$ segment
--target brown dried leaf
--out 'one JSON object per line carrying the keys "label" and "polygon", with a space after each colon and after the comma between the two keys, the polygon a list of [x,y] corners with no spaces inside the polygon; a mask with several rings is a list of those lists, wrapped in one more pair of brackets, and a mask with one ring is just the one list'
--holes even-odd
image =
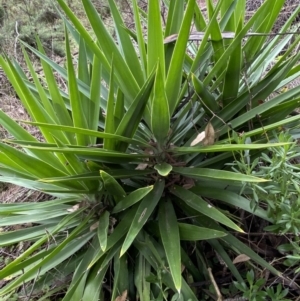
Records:
{"label": "brown dried leaf", "polygon": [[127,297],[127,290],[126,290],[122,293],[123,294],[119,296],[114,300],[117,301],[126,301]]}
{"label": "brown dried leaf", "polygon": [[67,209],[67,211],[72,213],[73,212],[77,211],[80,207],[80,204],[77,204],[75,205],[71,208]]}
{"label": "brown dried leaf", "polygon": [[191,142],[190,146],[193,146],[199,143],[205,139],[206,135],[205,131],[204,131],[200,133],[199,133],[195,139]]}
{"label": "brown dried leaf", "polygon": [[98,228],[99,224],[99,221],[96,222],[90,226],[90,232]]}
{"label": "brown dried leaf", "polygon": [[205,129],[205,138],[202,143],[202,144],[206,146],[209,145],[213,145],[215,141],[215,131],[211,123],[212,122],[208,122],[208,123]]}
{"label": "brown dried leaf", "polygon": [[244,254],[242,254],[238,255],[233,261],[233,264],[236,264],[241,262],[245,262],[250,260],[250,257]]}
{"label": "brown dried leaf", "polygon": [[134,169],[137,170],[145,170],[147,168],[148,164],[146,163],[141,163]]}

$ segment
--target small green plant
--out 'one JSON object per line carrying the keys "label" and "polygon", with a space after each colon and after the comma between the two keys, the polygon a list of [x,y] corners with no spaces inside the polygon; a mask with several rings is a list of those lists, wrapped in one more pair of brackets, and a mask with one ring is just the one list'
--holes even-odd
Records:
{"label": "small green plant", "polygon": [[[253,160],[250,160],[249,151],[241,152],[236,158],[237,160],[232,165],[234,170],[250,175],[254,175],[258,177],[262,177],[271,181],[266,184],[248,183],[247,187],[251,189],[252,208],[256,208],[259,204],[266,203],[267,207],[268,215],[271,219],[273,225],[267,226],[265,230],[283,234],[287,233],[291,233],[298,236],[300,229],[300,211],[298,210],[300,203],[300,178],[299,173],[300,169],[297,163],[297,159],[299,155],[298,147],[291,134],[287,132],[282,131],[278,134],[273,132],[274,140],[280,143],[290,143],[277,148],[270,148],[267,152],[263,152]],[[242,137],[238,137],[236,141],[241,141]],[[247,142],[252,143],[251,140]]]}
{"label": "small green plant", "polygon": [[239,291],[243,293],[243,299],[251,301],[264,301],[268,300],[273,301],[290,301],[285,298],[288,293],[288,289],[282,289],[282,285],[280,284],[277,285],[276,288],[272,287],[268,287],[264,290],[263,288],[265,284],[265,279],[260,278],[255,281],[255,275],[253,270],[248,271],[246,276],[247,284],[243,282],[243,283],[234,282],[234,284]]}

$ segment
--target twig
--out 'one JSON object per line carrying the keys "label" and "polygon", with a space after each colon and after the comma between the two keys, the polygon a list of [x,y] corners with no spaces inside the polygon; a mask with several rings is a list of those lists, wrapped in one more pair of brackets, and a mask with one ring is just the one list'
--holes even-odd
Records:
{"label": "twig", "polygon": [[223,298],[216,282],[212,273],[212,272],[211,268],[206,269],[208,270],[208,273],[213,286],[217,295],[217,301],[222,301],[223,299]]}
{"label": "twig", "polygon": [[19,36],[20,35],[18,29],[18,21],[16,21],[15,26],[15,30],[17,35],[15,39],[14,48],[14,52],[16,60],[17,58],[17,44]]}
{"label": "twig", "polygon": [[[247,33],[244,37],[253,36],[276,36],[283,35],[281,36],[289,35],[300,34],[300,30],[296,32],[274,33],[259,33],[255,32],[251,33]],[[189,40],[194,41],[198,41],[203,40],[205,33],[206,32],[201,32],[195,31],[190,33]],[[164,39],[164,44],[167,44],[176,41],[178,37],[178,34],[174,34],[169,36]],[[222,34],[221,32],[222,38],[223,39],[231,39],[235,38],[236,35],[235,32],[223,32]],[[215,41],[211,39],[210,39],[210,41]]]}

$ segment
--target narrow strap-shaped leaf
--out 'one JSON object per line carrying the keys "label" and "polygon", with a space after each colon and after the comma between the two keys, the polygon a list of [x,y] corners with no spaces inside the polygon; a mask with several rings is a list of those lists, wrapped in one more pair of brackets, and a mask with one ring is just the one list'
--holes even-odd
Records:
{"label": "narrow strap-shaped leaf", "polygon": [[24,169],[26,169],[28,173],[37,178],[50,177],[55,175],[59,176],[63,176],[67,174],[65,173],[59,169],[57,169],[50,164],[49,164],[34,157],[28,155],[6,144],[2,143],[0,143],[0,150],[17,164],[20,166],[20,172]]}
{"label": "narrow strap-shaped leaf", "polygon": [[144,77],[142,71],[140,62],[130,36],[126,33],[126,26],[123,21],[118,8],[117,7],[115,1],[108,1],[111,11],[112,16],[114,21],[116,34],[117,36],[119,46],[121,49],[126,62],[139,86],[142,86],[146,77]]}
{"label": "narrow strap-shaped leaf", "polygon": [[[81,38],[80,38],[78,58],[78,79],[85,83],[86,85],[90,87],[91,85],[91,81],[90,70],[92,73],[92,67],[88,60],[88,53],[87,53],[85,41]],[[84,95],[78,88],[79,98],[81,102],[82,111],[82,115],[84,116],[85,123],[85,127],[91,129],[91,127],[90,123],[94,121],[91,120],[93,105],[93,103],[88,96]],[[94,140],[90,138],[92,137],[85,137],[86,141],[86,144],[92,144]],[[77,83],[77,79],[75,76],[75,80]]]}
{"label": "narrow strap-shaped leaf", "polygon": [[193,74],[192,75],[192,79],[193,85],[195,89],[195,92],[199,101],[203,104],[203,108],[209,116],[213,116],[213,113],[215,113],[219,111],[219,107],[217,102],[215,98],[208,90],[198,78]]}
{"label": "narrow strap-shaped leaf", "polygon": [[[75,70],[74,70],[70,47],[68,35],[66,30],[66,47],[67,59],[68,81],[68,88],[71,106],[73,123],[75,127],[83,128],[87,128],[86,119],[82,105],[82,101],[80,97],[76,80]],[[86,137],[79,133],[76,133],[77,141],[77,145],[88,145],[89,143],[87,137]]]}
{"label": "narrow strap-shaped leaf", "polygon": [[[264,4],[264,10],[259,10],[250,18],[255,20],[252,30],[253,32],[268,33],[270,32],[276,19],[277,19],[282,7],[286,0],[278,0],[275,2],[271,0],[267,0]],[[260,37],[251,37],[247,42],[243,49],[244,51],[245,59],[249,62],[251,61],[257,52],[261,50],[263,45],[267,38],[267,36],[262,36]]]}
{"label": "narrow strap-shaped leaf", "polygon": [[[90,92],[90,110],[91,110],[90,114],[89,129],[97,131],[98,129],[99,117],[100,111],[100,107],[101,89],[102,85],[100,84],[101,80],[102,66],[100,62],[100,61],[96,55],[95,54],[93,58],[91,83]],[[96,144],[97,139],[95,138],[97,137],[91,137],[91,142],[92,144]]]}
{"label": "narrow strap-shaped leaf", "polygon": [[139,294],[139,297],[141,301],[147,301],[151,299],[150,288],[151,283],[146,281],[146,276],[150,275],[151,269],[151,265],[146,260],[144,256],[140,253],[139,252],[138,257],[136,260],[136,267],[134,273],[134,283],[136,287]]}
{"label": "narrow strap-shaped leaf", "polygon": [[[64,164],[66,165],[66,169],[67,169],[70,175],[75,175],[83,173],[87,171],[86,167],[85,166],[82,162],[79,161],[78,157],[71,153],[66,153],[64,154],[60,154],[64,160]],[[66,147],[59,139],[54,137],[54,139],[56,143],[58,148],[64,148]],[[86,188],[86,185],[84,184],[80,186],[82,186]]]}
{"label": "narrow strap-shaped leaf", "polygon": [[98,237],[100,246],[103,251],[104,252],[105,252],[107,244],[107,240],[109,224],[109,216],[110,216],[108,211],[104,211],[106,212],[102,213],[99,219],[99,223],[98,227],[97,232]]}
{"label": "narrow strap-shaped leaf", "polygon": [[[105,51],[105,54],[98,46],[94,41],[94,39],[88,32],[79,20],[64,1],[65,0],[57,0],[60,6],[73,23],[80,35],[85,41],[86,43],[98,58],[106,72],[110,72],[110,66],[109,61],[111,61],[111,54],[114,52],[110,50]],[[123,58],[122,58],[120,53],[119,56],[120,60],[123,61],[120,66],[116,60],[115,62],[119,68],[116,71],[116,78],[122,90],[126,96],[126,106],[129,106],[134,98],[138,92],[139,88],[136,82],[131,73],[129,75],[127,72],[129,67],[125,67]],[[105,37],[111,40],[107,46],[105,42],[102,43],[107,47],[111,46],[118,52],[116,45],[112,46],[114,42],[106,31],[106,29],[98,15],[98,12],[94,10],[89,0],[83,2],[87,11],[91,11],[90,17],[95,21],[94,27],[95,25],[95,33],[101,35],[99,28],[96,26],[100,25],[97,23],[100,19],[101,29],[106,32]],[[98,39],[101,41],[103,39]]]}
{"label": "narrow strap-shaped leaf", "polygon": [[[17,139],[23,139],[27,141],[28,142],[37,142],[37,140],[29,133],[25,130],[8,116],[0,109],[0,114],[1,124],[11,135]],[[38,158],[43,161],[48,162],[53,162],[53,165],[58,168],[61,168],[61,163],[55,160],[55,155],[51,153],[48,153],[40,152],[37,150],[26,150],[27,155],[28,154],[32,154],[35,156],[34,157]]]}
{"label": "narrow strap-shaped leaf", "polygon": [[[223,98],[222,96],[223,107],[224,107],[229,104],[232,100],[236,98],[238,94],[240,85],[240,81],[242,62],[242,44],[240,43],[232,53],[230,57],[226,72],[225,79],[223,87]],[[240,31],[243,25],[240,21],[238,24],[237,31],[238,32]]]}
{"label": "narrow strap-shaped leaf", "polygon": [[[54,123],[58,123],[58,120],[52,105],[48,98],[46,93],[40,82],[32,64],[26,51],[25,52],[24,47],[22,44],[22,49],[27,65],[29,69],[35,85],[38,91],[40,99],[42,103],[44,108],[47,112],[49,115],[49,119]],[[48,140],[46,141],[51,141],[52,136],[51,138],[47,137],[46,133],[43,133],[44,137]]]}
{"label": "narrow strap-shaped leaf", "polygon": [[89,276],[87,280],[85,289],[84,294],[82,298],[82,301],[98,301],[100,297],[100,292],[105,281],[105,276],[109,265],[107,265],[100,270],[101,262],[102,261],[100,261],[93,268],[89,274]]}
{"label": "narrow strap-shaped leaf", "polygon": [[[113,59],[111,65],[111,70],[109,86],[109,93],[106,110],[105,124],[105,128],[104,132],[109,133],[114,133],[115,131],[114,116],[114,106],[115,102],[114,93],[114,68]],[[115,141],[111,139],[104,139],[103,147],[109,150],[113,150],[115,146]]]}
{"label": "narrow strap-shaped leaf", "polygon": [[107,60],[111,62],[114,56],[115,72],[116,76],[119,80],[123,92],[126,93],[126,98],[130,104],[138,92],[139,86],[130,69],[126,62],[122,56],[121,53],[111,35],[108,31],[97,11],[90,0],[84,0],[83,4],[86,14],[95,33],[99,42],[99,44]]}
{"label": "narrow strap-shaped leaf", "polygon": [[130,277],[129,279],[128,259],[126,254],[119,258],[117,253],[114,257],[114,282],[112,296],[111,300],[114,301],[118,298],[125,298],[126,295],[127,297],[129,286]]}
{"label": "narrow strap-shaped leaf", "polygon": [[146,187],[140,188],[132,192],[124,198],[113,208],[112,213],[117,213],[124,210],[138,202],[150,192],[153,188],[153,186],[148,186],[150,187]]}
{"label": "narrow strap-shaped leaf", "polygon": [[[139,140],[133,139],[130,138],[104,132],[102,132],[94,130],[90,130],[81,128],[66,126],[53,124],[41,123],[35,122],[23,121],[24,123],[46,128],[55,130],[59,130],[72,133],[79,133],[85,135],[90,136],[107,139],[115,139],[116,141],[120,141],[125,142],[136,145],[142,145],[149,148],[149,144],[143,142]],[[100,146],[96,144],[94,145],[89,145],[95,147]]]}
{"label": "narrow strap-shaped leaf", "polygon": [[[99,260],[101,258],[105,255],[106,255],[108,250],[109,250],[115,246],[118,246],[118,243],[120,243],[120,239],[127,233],[133,219],[136,213],[138,208],[137,206],[133,206],[133,208],[129,209],[124,217],[114,230],[107,240],[107,245],[106,252],[103,252],[101,248],[98,249],[92,261],[89,265],[88,268],[90,268],[96,264]],[[110,262],[108,261],[106,256],[104,260],[106,260],[108,264]],[[103,261],[101,265],[102,267],[103,265]]]}
{"label": "narrow strap-shaped leaf", "polygon": [[[172,149],[172,152],[187,153],[201,153],[218,152],[229,151],[250,150],[261,149],[265,148],[274,147],[285,145],[291,143],[285,142],[281,143],[277,143],[261,144],[220,144],[212,145],[204,147],[203,146],[197,147],[199,146],[187,147],[180,147]],[[194,169],[190,168],[191,172]]]}
{"label": "narrow strap-shaped leaf", "polygon": [[194,225],[183,223],[178,223],[179,230],[180,236],[180,240],[194,241],[203,240],[213,239],[225,236],[227,235],[227,233],[220,231],[215,230],[208,228],[201,227]]}
{"label": "narrow strap-shaped leaf", "polygon": [[154,186],[153,190],[143,199],[139,206],[126,237],[122,247],[120,257],[124,254],[131,245],[137,235],[149,218],[159,201],[163,192],[165,184],[163,180],[158,180]]}
{"label": "narrow strap-shaped leaf", "polygon": [[118,88],[117,93],[117,97],[115,106],[114,110],[115,124],[116,129],[119,126],[120,122],[124,116],[125,112],[124,99],[124,95],[120,88],[119,90]]}
{"label": "narrow strap-shaped leaf", "polygon": [[193,16],[194,12],[195,0],[190,0],[188,2],[183,21],[180,29],[171,60],[169,69],[167,75],[165,88],[167,97],[169,104],[170,115],[172,115],[177,105],[180,100],[178,98],[182,82],[183,66],[185,58],[186,49],[190,31],[190,26]]}
{"label": "narrow strap-shaped leaf", "polygon": [[116,197],[118,200],[123,198],[127,195],[126,194],[124,190],[120,184],[111,176],[107,173],[105,171],[101,170],[100,173],[101,176],[103,181],[104,187],[108,192],[110,194]]}
{"label": "narrow strap-shaped leaf", "polygon": [[[115,133],[115,134],[131,138],[133,137],[139,124],[140,123],[145,109],[153,88],[155,71],[157,69],[153,69],[151,74],[138,94],[121,121]],[[127,146],[125,143],[124,146],[119,150],[126,150]]]}
{"label": "narrow strap-shaped leaf", "polygon": [[174,166],[173,171],[186,176],[199,179],[204,178],[218,179],[222,179],[225,181],[232,181],[253,182],[265,182],[269,180],[267,180],[256,177],[229,171],[213,169],[203,168],[193,168],[179,167],[175,167]]}
{"label": "narrow strap-shaped leaf", "polygon": [[161,148],[165,144],[166,140],[170,127],[170,121],[169,106],[165,91],[164,82],[164,78],[161,70],[160,65],[158,65],[154,87],[154,95],[152,103],[151,112],[151,123],[152,131]]}
{"label": "narrow strap-shaped leaf", "polygon": [[137,0],[133,0],[132,2],[133,8],[134,17],[136,30],[137,34],[137,41],[139,49],[140,58],[142,66],[142,70],[144,75],[144,79],[148,78],[147,77],[147,62],[146,45],[143,34],[142,23],[140,18],[139,9],[137,2]]}
{"label": "narrow strap-shaped leaf", "polygon": [[[219,24],[218,23],[217,19],[214,18],[212,19],[213,25],[211,29],[211,41],[214,51],[213,57],[215,62],[217,62],[220,58],[224,52],[224,48],[222,36]],[[212,0],[208,0],[210,1],[207,1],[208,7],[208,12],[211,18],[212,17],[213,17],[214,10],[212,2]],[[225,2],[224,0],[223,3]]]}
{"label": "narrow strap-shaped leaf", "polygon": [[[28,270],[22,275],[11,282],[6,286],[0,290],[0,294],[4,295],[12,289],[16,287],[24,281],[27,281],[35,278],[35,272],[42,268],[47,270],[47,268],[50,264],[51,267],[51,259],[53,263],[53,261],[56,256],[60,255],[61,262],[73,254],[83,245],[89,240],[90,240],[93,235],[90,235],[93,233],[88,233],[84,236],[80,242],[77,242],[74,238],[86,228],[88,220],[91,218],[91,214],[83,220],[81,224],[77,226],[75,230],[73,230],[71,234],[53,249],[52,252]],[[69,254],[66,254],[65,249],[69,243],[73,244],[71,248],[67,250]],[[47,240],[47,235],[46,238]],[[75,246],[74,244],[75,241]],[[77,248],[76,246],[77,243]],[[24,255],[25,251],[23,254]]]}
{"label": "narrow strap-shaped leaf", "polygon": [[[59,89],[52,71],[51,68],[48,63],[47,63],[43,60],[41,60],[42,65],[43,69],[46,79],[50,95],[53,102],[53,106],[59,120],[61,124],[66,125],[72,126],[73,124],[72,120],[71,120],[69,112],[67,110],[61,95]],[[37,37],[37,43],[39,52],[41,52],[45,56],[45,52],[41,43],[39,39]],[[67,135],[70,142],[75,140],[71,138],[71,135]]]}
{"label": "narrow strap-shaped leaf", "polygon": [[163,79],[165,79],[165,56],[164,52],[163,33],[163,28],[161,19],[160,2],[159,0],[153,0],[148,2],[148,38],[147,45],[153,45],[153,47],[147,47],[147,59],[148,63],[147,68],[147,75],[149,76],[152,72],[153,68],[156,68],[158,61],[159,63],[162,74]]}
{"label": "narrow strap-shaped leaf", "polygon": [[177,196],[182,200],[189,206],[193,208],[202,214],[203,214],[214,220],[219,222],[239,232],[243,232],[243,230],[234,223],[227,217],[221,212],[205,201],[199,196],[190,191],[185,189],[178,186],[173,186],[170,192]]}
{"label": "narrow strap-shaped leaf", "polygon": [[182,22],[184,14],[184,2],[180,1],[170,1],[168,10],[168,14],[166,26],[165,31],[165,37],[166,37],[172,34],[178,33],[180,29]]}
{"label": "narrow strap-shaped leaf", "polygon": [[174,283],[176,289],[180,294],[181,286],[181,263],[180,244],[180,240],[179,231],[176,214],[172,204],[170,201],[164,201],[160,203],[158,219],[159,221],[159,227],[161,238],[165,251],[170,270]]}
{"label": "narrow strap-shaped leaf", "polygon": [[238,207],[248,212],[257,216],[270,222],[272,222],[272,218],[268,217],[267,211],[260,207],[254,208],[256,209],[251,208],[250,203],[250,201],[244,197],[234,192],[233,192],[215,187],[216,188],[212,189],[209,187],[200,184],[192,188],[191,191],[192,191],[199,195],[221,201],[234,207]]}

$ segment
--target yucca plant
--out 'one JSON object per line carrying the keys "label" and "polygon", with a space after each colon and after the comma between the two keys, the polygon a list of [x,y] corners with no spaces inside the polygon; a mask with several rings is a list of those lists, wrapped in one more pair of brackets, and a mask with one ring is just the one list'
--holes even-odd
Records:
{"label": "yucca plant", "polygon": [[[195,0],[183,1],[149,1],[147,11],[139,10],[137,0],[131,0],[135,27],[131,31],[124,23],[115,1],[108,1],[115,26],[116,41],[112,36],[89,0],[82,1],[92,32],[84,27],[63,0],[57,0],[66,28],[66,70],[46,56],[37,38],[38,50],[25,46],[41,60],[45,80],[42,84],[34,71],[33,65],[24,51],[30,78],[15,61],[6,57],[0,57],[0,64],[32,119],[31,124],[39,128],[43,138],[42,143],[0,110],[1,124],[15,139],[0,142],[1,181],[42,191],[58,198],[38,203],[0,204],[0,226],[7,230],[0,233],[0,246],[4,247],[26,241],[27,249],[0,271],[0,278],[7,282],[0,290],[1,296],[17,291],[29,300],[43,300],[64,291],[63,300],[92,300],[137,298],[141,300],[160,299],[203,300],[189,284],[209,279],[208,267],[214,267],[206,258],[207,245],[216,251],[225,262],[236,281],[243,282],[243,278],[231,260],[233,255],[242,254],[249,256],[253,263],[280,275],[272,266],[234,236],[231,231],[242,231],[243,226],[229,210],[238,207],[268,221],[273,221],[259,204],[254,208],[242,193],[252,194],[248,183],[264,184],[265,179],[255,176],[255,170],[243,173],[232,171],[230,165],[241,153],[247,156],[250,165],[263,149],[285,143],[272,143],[273,135],[269,130],[292,126],[300,116],[287,117],[298,106],[300,86],[276,95],[278,91],[300,75],[299,55],[293,52],[300,38],[290,34],[268,37],[285,0],[266,0],[249,21],[245,22],[245,0],[219,0],[216,5],[207,0],[207,16],[203,15]],[[79,53],[75,68],[70,47],[69,34],[78,43]],[[279,33],[290,32],[293,19],[300,11],[298,7]],[[66,80],[67,91],[60,88],[55,79],[55,72]],[[161,4],[166,7],[167,15],[161,16]],[[9,226],[21,224],[21,229],[13,231]]]}

